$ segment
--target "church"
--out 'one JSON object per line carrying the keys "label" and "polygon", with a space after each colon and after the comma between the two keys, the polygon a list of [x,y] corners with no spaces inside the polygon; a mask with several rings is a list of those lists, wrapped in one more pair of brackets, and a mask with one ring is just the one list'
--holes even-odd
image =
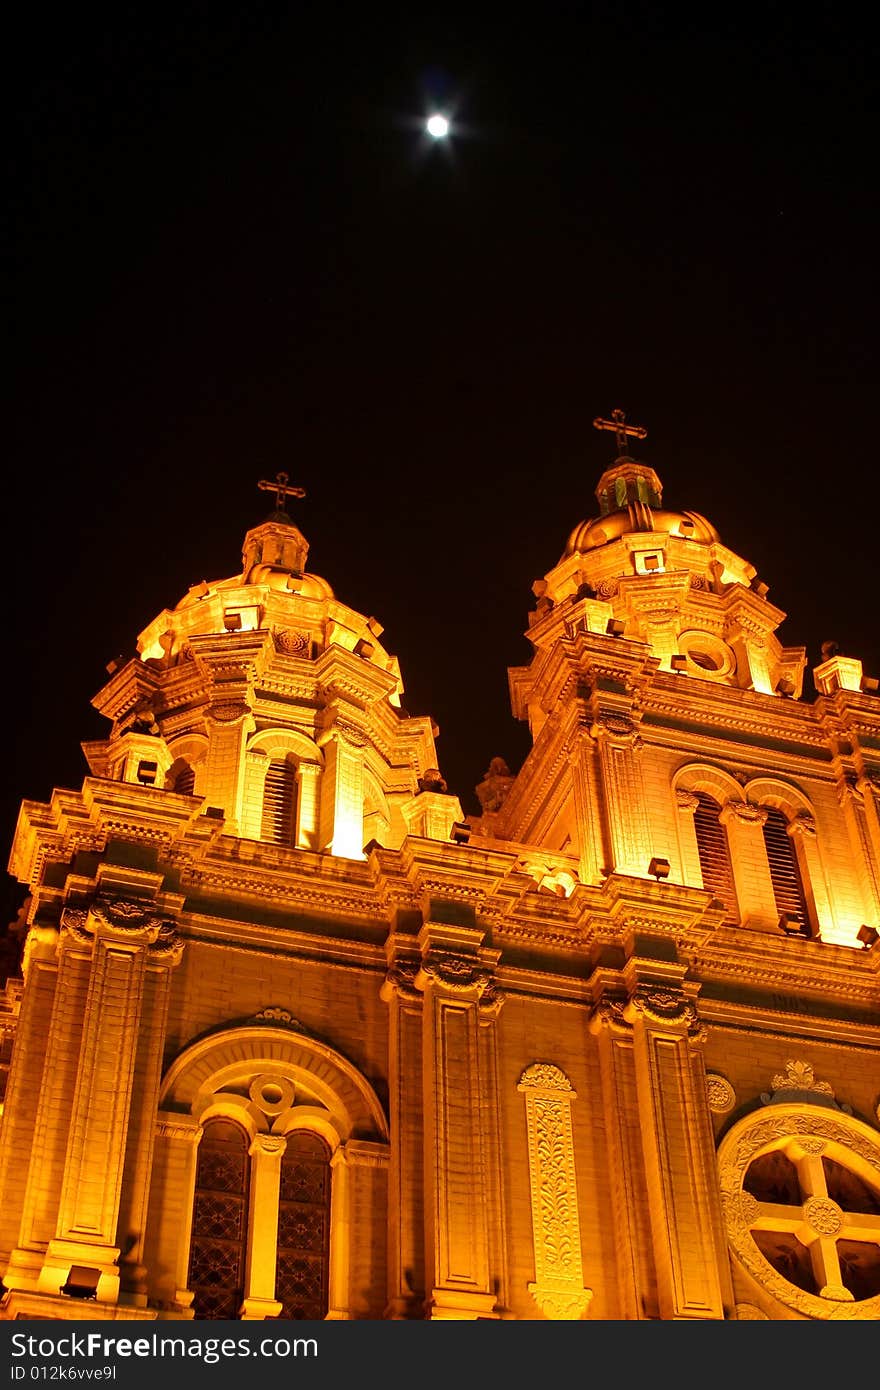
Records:
{"label": "church", "polygon": [[359,613],[310,569],[288,476],[261,482],[272,509],[245,534],[238,572],[173,596],[94,697],[107,737],[84,744],[85,780],[21,806],[8,867],[29,895],[22,965],[0,996],[0,1020],[11,1047],[0,1134],[0,1318],[136,1320],[880,1320],[880,694],[859,659],[826,646],[805,698],[806,650],[782,645],[766,582],[700,513],[667,509],[658,473],[632,455],[644,433],[618,411],[594,423],[615,441],[591,517],[577,521],[533,586],[529,664],[508,670],[512,712],[528,726],[532,747],[517,772],[495,757],[477,789],[481,815],[466,816],[439,769],[431,718],[404,710],[402,673],[376,618]]}

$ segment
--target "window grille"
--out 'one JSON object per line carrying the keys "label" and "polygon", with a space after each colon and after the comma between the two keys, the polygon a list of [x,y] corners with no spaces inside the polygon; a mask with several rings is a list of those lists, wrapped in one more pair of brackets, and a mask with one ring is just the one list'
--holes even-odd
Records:
{"label": "window grille", "polygon": [[719,821],[719,806],[707,796],[700,794],[698,798],[698,806],[694,813],[694,824],[700,865],[704,886],[713,896],[725,905],[725,921],[732,922],[738,921],[737,903],[732,866],[725,827]]}
{"label": "window grille", "polygon": [[809,914],[804,885],[795,847],[787,831],[788,821],[782,812],[775,808],[767,808],[767,817],[763,827],[763,833],[777,911],[788,918],[790,922],[810,928]]}
{"label": "window grille", "polygon": [[321,1138],[301,1130],[289,1135],[281,1167],[276,1274],[276,1298],[282,1302],[281,1320],[324,1320],[328,1309],[330,1196],[329,1148]]}
{"label": "window grille", "polygon": [[295,836],[296,778],[294,765],[286,759],[273,759],[269,764],[265,780],[261,828],[261,838],[275,843],[293,845]]}
{"label": "window grille", "polygon": [[221,1119],[206,1121],[199,1148],[193,1212],[189,1283],[194,1295],[193,1307],[195,1318],[232,1320],[238,1318],[243,1299],[247,1226],[249,1169],[247,1136],[237,1124]]}

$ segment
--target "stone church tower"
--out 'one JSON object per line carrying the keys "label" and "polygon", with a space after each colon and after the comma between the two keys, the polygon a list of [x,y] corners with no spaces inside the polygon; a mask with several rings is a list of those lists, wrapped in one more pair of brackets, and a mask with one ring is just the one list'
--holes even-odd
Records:
{"label": "stone church tower", "polygon": [[0,1018],[13,1042],[0,1136],[0,1317],[138,1319],[880,1319],[880,700],[858,661],[829,649],[813,674],[817,697],[802,697],[805,651],[782,646],[766,585],[701,514],[664,509],[658,475],[628,453],[636,431],[615,411],[616,460],[598,481],[598,515],[576,526],[535,592],[529,664],[509,671],[513,712],[528,724],[534,745],[516,776],[494,758],[477,790],[483,814],[467,821],[438,770],[431,720],[401,709],[402,676],[377,620],[354,611],[306,566],[309,545],[287,510],[293,490],[279,474],[273,512],[246,534],[239,574],[195,587],[150,624],[93,702],[110,723],[107,739],[83,745],[90,772],[80,788],[22,804],[9,868],[30,895],[22,977],[7,982]]}

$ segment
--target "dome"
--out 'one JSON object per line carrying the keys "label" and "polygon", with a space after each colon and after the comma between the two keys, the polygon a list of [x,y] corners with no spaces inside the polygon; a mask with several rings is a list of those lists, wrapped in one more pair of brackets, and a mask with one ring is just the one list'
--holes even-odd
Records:
{"label": "dome", "polygon": [[601,546],[626,534],[638,531],[651,531],[675,536],[707,545],[719,542],[721,538],[715,527],[702,515],[693,511],[678,511],[655,510],[642,503],[630,503],[623,508],[582,522],[570,533],[562,558]]}

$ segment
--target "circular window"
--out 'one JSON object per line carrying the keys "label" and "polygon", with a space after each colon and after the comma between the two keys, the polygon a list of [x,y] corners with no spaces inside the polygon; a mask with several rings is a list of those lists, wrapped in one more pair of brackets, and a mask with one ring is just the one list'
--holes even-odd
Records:
{"label": "circular window", "polygon": [[857,1119],[815,1108],[780,1104],[740,1121],[725,1137],[719,1149],[722,1197],[731,1245],[742,1266],[771,1296],[804,1316],[820,1319],[880,1319],[880,1137]]}
{"label": "circular window", "polygon": [[724,679],[735,671],[736,662],[734,654],[730,647],[714,634],[692,630],[681,634],[679,640],[679,652],[686,658],[687,668],[692,674],[711,679]]}

